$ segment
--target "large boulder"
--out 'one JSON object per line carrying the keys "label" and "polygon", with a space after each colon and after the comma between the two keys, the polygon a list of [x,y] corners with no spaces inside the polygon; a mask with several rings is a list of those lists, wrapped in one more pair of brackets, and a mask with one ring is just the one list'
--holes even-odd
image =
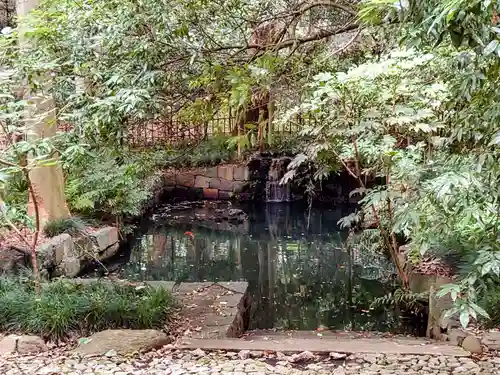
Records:
{"label": "large boulder", "polygon": [[79,346],[74,351],[75,354],[83,356],[101,356],[111,352],[123,355],[148,351],[154,349],[159,348],[172,342],[172,340],[164,333],[160,331],[151,330],[108,330],[97,333],[87,339],[80,340]]}

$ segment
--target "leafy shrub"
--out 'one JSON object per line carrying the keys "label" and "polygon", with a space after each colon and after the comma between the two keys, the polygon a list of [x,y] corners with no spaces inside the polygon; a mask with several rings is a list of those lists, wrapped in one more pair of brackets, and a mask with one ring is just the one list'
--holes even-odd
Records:
{"label": "leafy shrub", "polygon": [[209,166],[231,161],[235,155],[235,148],[230,145],[230,138],[225,136],[214,136],[202,142],[196,147],[192,149],[187,148],[185,149],[180,149],[178,157],[172,158],[172,165],[178,167],[190,167]]}
{"label": "leafy shrub", "polygon": [[161,328],[165,326],[175,305],[174,301],[170,293],[163,288],[139,287],[96,282],[85,284],[77,284],[62,280],[43,285],[41,298],[36,298],[32,284],[26,281],[19,279],[5,277],[0,279],[0,329],[9,332],[16,332],[39,335],[47,339],[59,341],[67,338],[74,334],[84,335],[106,329],[123,328],[134,329]]}
{"label": "leafy shrub", "polygon": [[486,283],[483,291],[482,289],[483,295],[479,304],[484,307],[484,308],[488,314],[490,319],[485,321],[488,327],[498,327],[500,324],[500,285],[497,281],[495,282]]}
{"label": "leafy shrub", "polygon": [[112,215],[116,217],[135,216],[139,214],[142,206],[149,197],[150,193],[145,183],[146,177],[139,164],[132,162],[119,163],[116,159],[106,155],[92,159],[84,168],[69,173],[67,181],[66,192],[70,209],[83,213],[99,212]]}
{"label": "leafy shrub", "polygon": [[75,235],[85,231],[86,223],[79,218],[75,217],[71,217],[69,218],[63,218],[55,220],[48,221],[45,225],[44,230],[44,234],[48,237],[54,237],[63,233],[66,233],[71,235]]}
{"label": "leafy shrub", "polygon": [[155,150],[144,152],[138,152],[124,151],[120,153],[108,150],[95,154],[90,153],[80,159],[78,165],[73,164],[67,166],[67,175],[66,194],[71,211],[94,217],[96,213],[121,218],[139,215],[144,204],[150,197],[152,193],[148,182],[155,172],[166,167],[188,167],[212,165],[231,160],[235,151],[227,147],[227,137],[214,137],[193,148],[187,146],[176,151],[164,150]]}

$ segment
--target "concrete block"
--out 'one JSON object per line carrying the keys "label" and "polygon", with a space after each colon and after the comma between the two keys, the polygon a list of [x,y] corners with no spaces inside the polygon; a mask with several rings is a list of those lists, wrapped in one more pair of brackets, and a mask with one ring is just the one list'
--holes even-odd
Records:
{"label": "concrete block", "polygon": [[218,176],[218,168],[216,167],[211,167],[209,168],[205,168],[203,172],[199,171],[201,172],[198,174],[211,178],[217,178]]}
{"label": "concrete block", "polygon": [[217,167],[217,177],[224,180],[233,181],[233,166],[231,165],[221,165]]}
{"label": "concrete block", "polygon": [[179,185],[186,187],[194,187],[195,183],[195,176],[193,173],[189,172],[183,172],[185,173],[180,173],[176,175],[176,184]]}
{"label": "concrete block", "polygon": [[234,166],[233,171],[233,179],[236,181],[249,181],[250,179],[250,174],[249,170],[247,166]]}
{"label": "concrete block", "polygon": [[204,189],[203,190],[203,195],[204,199],[215,200],[219,199],[218,194],[218,189],[206,188]]}
{"label": "concrete block", "polygon": [[219,190],[219,200],[230,200],[234,198],[234,193],[229,191],[228,191]]}
{"label": "concrete block", "polygon": [[97,247],[97,252],[102,252],[113,246],[119,242],[119,235],[117,227],[104,227],[93,233],[91,235],[95,244]]}
{"label": "concrete block", "polygon": [[221,190],[229,191],[233,191],[233,181],[225,180],[227,179],[223,179],[217,178],[219,179],[211,179],[210,184],[210,188]]}
{"label": "concrete block", "polygon": [[209,188],[210,186],[210,184],[211,178],[203,176],[196,176],[195,183],[195,185],[193,186],[200,188]]}
{"label": "concrete block", "polygon": [[38,258],[43,268],[49,268],[57,266],[62,262],[65,254],[73,251],[74,242],[69,234],[64,233],[54,237],[49,240],[45,243],[40,246],[37,251]]}
{"label": "concrete block", "polygon": [[171,171],[168,171],[164,173],[163,178],[163,183],[165,187],[170,186],[175,186],[176,184],[176,177],[175,173]]}

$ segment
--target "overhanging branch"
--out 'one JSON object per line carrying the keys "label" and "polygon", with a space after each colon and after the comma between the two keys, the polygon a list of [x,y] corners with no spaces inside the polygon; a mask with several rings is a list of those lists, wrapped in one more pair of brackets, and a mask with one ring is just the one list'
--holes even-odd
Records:
{"label": "overhanging branch", "polygon": [[307,37],[285,40],[278,43],[262,45],[258,44],[224,46],[212,49],[203,50],[203,53],[209,54],[219,52],[226,50],[231,50],[235,49],[243,51],[249,49],[265,50],[269,49],[278,50],[290,47],[297,43],[298,45],[320,40],[346,32],[358,29],[360,24],[352,22],[338,28],[331,30],[322,30]]}

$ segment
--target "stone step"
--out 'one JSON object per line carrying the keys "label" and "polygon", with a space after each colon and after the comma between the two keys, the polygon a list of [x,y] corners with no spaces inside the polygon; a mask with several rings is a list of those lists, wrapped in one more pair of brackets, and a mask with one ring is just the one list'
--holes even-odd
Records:
{"label": "stone step", "polygon": [[417,355],[447,356],[454,357],[466,357],[471,354],[459,347],[437,342],[424,343],[420,340],[416,340],[412,343],[411,339],[398,340],[370,338],[358,339],[307,339],[295,338],[273,337],[273,340],[217,339],[180,338],[176,345],[180,349],[222,350],[233,351],[247,350],[255,351],[297,352],[308,351],[315,353],[327,353],[332,352],[354,354],[394,354]]}

